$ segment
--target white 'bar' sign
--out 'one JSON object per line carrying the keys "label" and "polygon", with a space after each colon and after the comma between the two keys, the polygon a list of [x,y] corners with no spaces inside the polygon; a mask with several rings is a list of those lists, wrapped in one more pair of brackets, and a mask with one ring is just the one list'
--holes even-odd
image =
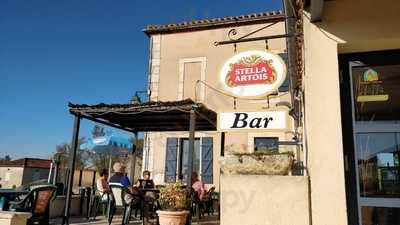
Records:
{"label": "white 'bar' sign", "polygon": [[259,129],[268,130],[287,129],[287,112],[281,111],[265,111],[263,112],[223,112],[219,114],[219,130],[237,130],[252,129],[257,130]]}

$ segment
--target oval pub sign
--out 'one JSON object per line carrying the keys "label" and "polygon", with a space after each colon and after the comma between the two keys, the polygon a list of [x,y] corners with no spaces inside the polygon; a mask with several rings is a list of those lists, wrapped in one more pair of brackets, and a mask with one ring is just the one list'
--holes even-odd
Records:
{"label": "oval pub sign", "polygon": [[220,81],[223,87],[226,92],[235,96],[248,98],[251,97],[263,97],[269,93],[277,91],[284,81],[286,77],[286,67],[285,63],[281,57],[268,51],[245,51],[235,55],[226,61],[221,70],[220,75]]}

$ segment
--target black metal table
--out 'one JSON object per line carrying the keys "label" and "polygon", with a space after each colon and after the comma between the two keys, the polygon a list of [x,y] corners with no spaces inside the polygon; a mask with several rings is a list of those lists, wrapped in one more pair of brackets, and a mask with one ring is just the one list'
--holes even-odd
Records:
{"label": "black metal table", "polygon": [[[154,195],[158,194],[160,193],[160,189],[154,188],[139,188],[139,190],[143,195],[144,196],[148,193],[154,193]],[[142,202],[143,206],[142,204],[142,211],[143,211],[144,205],[144,204],[148,204],[147,203],[143,198]],[[141,211],[143,220],[143,225],[144,225],[144,218],[145,220],[144,216],[143,212],[142,213]],[[158,221],[158,215],[156,219],[157,220],[156,224],[158,225],[159,224]],[[153,200],[157,201],[157,197],[155,196],[154,197],[156,198]]]}
{"label": "black metal table", "polygon": [[139,190],[143,193],[151,192],[156,193],[160,193],[160,190],[156,188],[140,188]]}

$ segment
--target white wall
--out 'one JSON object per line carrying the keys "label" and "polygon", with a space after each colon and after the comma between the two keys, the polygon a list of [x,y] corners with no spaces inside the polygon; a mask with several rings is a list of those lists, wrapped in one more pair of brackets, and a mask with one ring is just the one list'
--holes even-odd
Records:
{"label": "white wall", "polygon": [[0,179],[0,184],[2,188],[11,188],[15,185],[17,187],[21,185],[22,183],[23,174],[24,168],[22,167],[0,167],[0,175],[1,181]]}
{"label": "white wall", "polygon": [[304,27],[305,73],[304,77],[305,99],[305,113],[306,137],[309,156],[308,162],[308,169],[311,182],[311,199],[312,221],[315,225],[347,225],[346,203],[344,175],[340,102],[338,59],[337,43],[322,31],[319,27],[314,24],[310,23],[306,16],[304,19]]}
{"label": "white wall", "polygon": [[[300,176],[278,176],[256,175],[221,175],[221,225],[309,225],[308,182],[308,177]],[[323,223],[313,223],[323,225]]]}

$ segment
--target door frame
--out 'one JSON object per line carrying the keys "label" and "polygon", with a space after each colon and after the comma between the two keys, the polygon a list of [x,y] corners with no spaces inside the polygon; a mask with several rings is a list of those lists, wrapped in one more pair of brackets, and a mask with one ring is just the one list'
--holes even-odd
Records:
{"label": "door frame", "polygon": [[[375,206],[382,206],[383,203],[387,207],[400,203],[398,199],[387,199],[360,197],[357,156],[356,149],[356,134],[359,133],[400,131],[400,123],[395,123],[388,121],[374,122],[372,125],[371,122],[356,122],[354,112],[352,77],[352,67],[357,66],[361,66],[360,61],[370,64],[381,65],[387,65],[398,64],[400,61],[400,50],[394,50],[370,52],[360,53],[342,54],[338,56],[339,60],[341,104],[343,146],[346,192],[346,197],[348,221],[349,225],[362,225],[361,207],[364,205]],[[351,107],[347,107],[350,103]]]}

